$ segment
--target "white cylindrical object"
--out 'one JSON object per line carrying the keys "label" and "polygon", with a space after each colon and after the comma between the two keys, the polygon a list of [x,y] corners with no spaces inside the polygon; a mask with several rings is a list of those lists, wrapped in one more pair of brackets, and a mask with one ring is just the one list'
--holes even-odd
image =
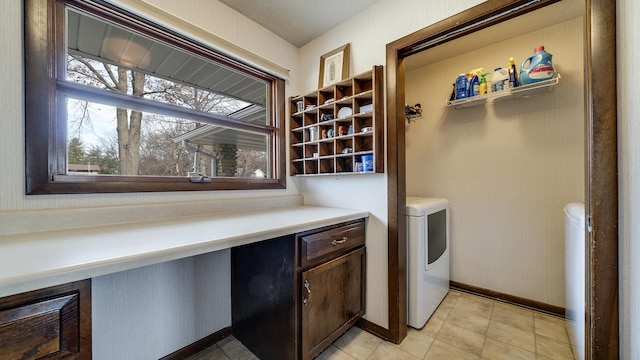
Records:
{"label": "white cylindrical object", "polygon": [[569,203],[564,207],[565,217],[565,258],[566,280],[566,322],[567,328],[575,356],[577,360],[581,360],[585,359],[585,276],[586,271],[585,264],[585,251],[586,247],[585,226],[585,208],[583,203]]}
{"label": "white cylindrical object", "polygon": [[310,128],[309,129],[309,141],[317,141],[318,139],[318,128],[316,127],[312,127]]}

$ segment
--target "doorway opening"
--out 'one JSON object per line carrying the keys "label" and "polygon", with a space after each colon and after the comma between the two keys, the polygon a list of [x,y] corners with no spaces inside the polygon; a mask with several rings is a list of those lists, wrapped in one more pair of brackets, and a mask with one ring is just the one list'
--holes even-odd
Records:
{"label": "doorway opening", "polygon": [[[587,358],[617,358],[618,347],[617,298],[617,194],[615,69],[611,70],[610,64],[615,64],[615,6],[604,1],[580,1],[580,7],[584,6],[583,54],[577,55],[584,57],[585,150],[584,177],[585,198],[587,213],[591,218],[592,231],[588,233],[587,276],[587,336]],[[510,1],[490,0],[475,7],[391,43],[387,45],[387,132],[388,138],[389,286],[389,339],[399,343],[406,335],[406,233],[404,227],[405,200],[407,195],[406,172],[405,103],[405,74],[409,65],[408,58],[429,48],[429,55],[442,50],[441,45],[552,4],[558,1]],[[567,0],[557,5],[567,5]],[[590,30],[597,27],[597,33]]]}

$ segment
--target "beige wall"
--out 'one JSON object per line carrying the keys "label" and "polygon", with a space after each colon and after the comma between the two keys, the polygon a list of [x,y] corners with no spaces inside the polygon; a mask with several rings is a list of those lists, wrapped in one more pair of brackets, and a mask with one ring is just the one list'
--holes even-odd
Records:
{"label": "beige wall", "polygon": [[[407,195],[449,198],[451,218],[451,279],[459,282],[564,307],[564,204],[584,200],[584,127],[582,18],[575,19],[471,51],[465,52],[408,72],[406,76],[406,102],[410,104],[421,103],[425,115],[406,126]],[[539,45],[543,45],[553,56],[554,64],[562,77],[554,91],[529,98],[496,102],[487,105],[456,110],[444,106],[457,75],[483,66],[488,73],[498,66],[505,67],[510,56],[516,59],[517,67]]]}
{"label": "beige wall", "polygon": [[[343,23],[304,46],[300,50],[300,66],[305,69],[299,78],[294,79],[294,88],[300,90],[300,94],[312,91],[317,87],[320,56],[347,43],[351,44],[350,74],[354,75],[371,69],[373,65],[386,65],[386,44],[482,2],[478,0],[470,0],[447,2],[429,2],[421,0],[407,0],[400,2],[389,0],[384,0]],[[306,204],[312,204],[369,210],[371,214],[367,230],[367,308],[366,319],[386,328],[388,324],[387,229],[387,174],[361,175],[331,176],[295,178],[293,180],[302,195]]]}

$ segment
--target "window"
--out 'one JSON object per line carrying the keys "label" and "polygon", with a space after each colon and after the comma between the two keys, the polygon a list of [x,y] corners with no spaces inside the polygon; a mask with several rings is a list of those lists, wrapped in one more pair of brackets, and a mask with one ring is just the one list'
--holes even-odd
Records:
{"label": "window", "polygon": [[253,189],[285,188],[284,135],[284,80],[224,55],[204,45],[105,2],[94,0],[25,0],[25,91],[26,179],[27,194]]}

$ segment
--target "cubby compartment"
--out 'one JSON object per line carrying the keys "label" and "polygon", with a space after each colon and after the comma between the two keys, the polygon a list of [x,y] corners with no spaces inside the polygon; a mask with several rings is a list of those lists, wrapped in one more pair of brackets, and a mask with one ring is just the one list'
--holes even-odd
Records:
{"label": "cubby compartment", "polygon": [[302,160],[293,160],[291,163],[291,174],[294,175],[304,175],[304,161]]}
{"label": "cubby compartment", "polygon": [[290,142],[291,145],[294,146],[305,142],[304,131],[304,130],[300,128],[291,131]]}
{"label": "cubby compartment", "polygon": [[355,77],[354,78],[353,84],[354,90],[354,96],[356,96],[364,92],[371,91],[373,90],[373,79],[370,77],[363,74],[363,75]]}
{"label": "cubby compartment", "polygon": [[316,93],[304,96],[304,110],[302,111],[306,111],[314,108],[318,106],[318,104],[319,106],[317,93]]}
{"label": "cubby compartment", "polygon": [[323,123],[324,122],[330,121],[335,119],[335,107],[332,103],[331,105],[326,105],[319,108],[319,122]]}
{"label": "cubby compartment", "polygon": [[353,137],[347,137],[343,139],[336,139],[335,143],[335,147],[336,155],[340,155],[351,154],[354,152],[353,143]]}
{"label": "cubby compartment", "polygon": [[317,174],[318,172],[318,161],[314,160],[305,160],[304,162],[305,166],[305,170],[304,174]]}
{"label": "cubby compartment", "polygon": [[331,103],[335,101],[334,91],[333,88],[329,88],[331,89],[324,90],[320,90],[318,93],[318,106],[323,106]]}
{"label": "cubby compartment", "polygon": [[346,85],[337,85],[335,89],[335,100],[338,101],[342,101],[347,99],[352,96],[353,96],[353,88],[350,83]]}
{"label": "cubby compartment", "polygon": [[293,130],[304,126],[304,115],[300,114],[298,115],[293,115],[291,118],[291,129]]}
{"label": "cubby compartment", "polygon": [[336,172],[341,173],[353,172],[354,171],[353,166],[354,162],[353,161],[353,156],[351,155],[343,155],[345,156],[340,156],[336,157],[335,161],[336,167]]}
{"label": "cubby compartment", "polygon": [[356,153],[360,154],[366,152],[373,152],[373,136],[360,134],[359,135],[354,137],[353,141],[354,145],[353,146],[354,153]]}
{"label": "cubby compartment", "polygon": [[324,140],[318,143],[319,152],[319,157],[323,157],[330,156],[335,154],[335,147],[333,138],[328,140]]}
{"label": "cubby compartment", "polygon": [[327,158],[319,160],[319,172],[324,174],[329,173],[335,173],[335,166],[334,168],[335,159],[333,158]]}
{"label": "cubby compartment", "polygon": [[356,134],[360,134],[369,133],[373,131],[373,120],[371,116],[357,115],[358,116],[354,116],[353,122],[354,128],[354,133]]}
{"label": "cubby compartment", "polygon": [[303,153],[303,149],[304,145],[300,144],[293,146],[290,149],[290,156],[292,160],[304,159]]}
{"label": "cubby compartment", "polygon": [[318,145],[317,143],[315,144],[306,144],[304,147],[304,158],[307,159],[313,159],[318,157]]}
{"label": "cubby compartment", "polygon": [[[292,115],[301,113],[304,109],[304,99],[301,95],[297,97],[292,97],[290,101],[290,112]],[[300,108],[298,107],[298,103],[300,103]]]}
{"label": "cubby compartment", "polygon": [[[290,172],[291,176],[310,175],[321,175],[345,173],[354,173],[355,154],[362,152],[375,154],[376,161],[375,172],[382,172],[384,155],[383,142],[384,125],[383,112],[383,66],[375,66],[371,70],[307,94],[291,97],[289,106],[290,112]],[[313,128],[318,134],[317,139],[311,140],[310,132]],[[298,112],[300,100],[303,106],[302,110]]]}
{"label": "cubby compartment", "polygon": [[[335,135],[338,137],[349,135],[350,129],[350,127],[353,131],[352,125],[352,120],[353,119],[349,118],[345,120],[340,120],[335,122]],[[354,132],[352,131],[351,131],[352,134]]]}
{"label": "cubby compartment", "polygon": [[313,109],[312,111],[305,112],[303,115],[304,119],[303,124],[303,126],[309,126],[313,125],[317,123],[317,109]]}
{"label": "cubby compartment", "polygon": [[371,94],[373,93],[370,92],[363,94],[359,97],[354,98],[354,102],[353,113],[354,115],[359,114],[365,114],[373,112],[373,104]]}

